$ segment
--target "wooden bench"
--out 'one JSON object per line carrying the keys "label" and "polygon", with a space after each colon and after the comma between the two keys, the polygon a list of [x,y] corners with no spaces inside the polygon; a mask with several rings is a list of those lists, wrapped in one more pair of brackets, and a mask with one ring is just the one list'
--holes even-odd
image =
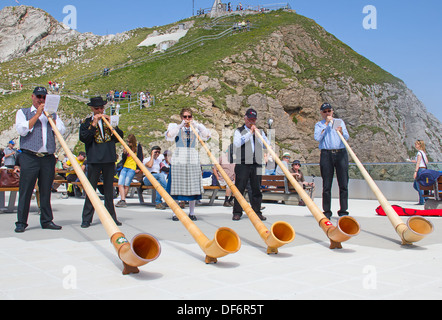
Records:
{"label": "wooden bench", "polygon": [[422,196],[426,199],[425,204],[425,209],[434,209],[439,208],[442,204],[442,176],[440,176],[434,184],[430,186],[425,186],[419,185],[420,190],[424,190],[424,195]]}
{"label": "wooden bench", "polygon": [[[15,203],[18,190],[19,192],[19,187],[0,187],[0,210],[4,212],[10,213],[15,211]],[[5,207],[5,194],[6,192],[10,192],[8,203],[8,207]]]}
{"label": "wooden bench", "polygon": [[261,185],[262,185],[261,189],[263,197],[263,200],[280,201],[284,201],[284,204],[293,205],[298,205],[300,198],[296,191],[290,184],[285,175],[263,175]]}
{"label": "wooden bench", "polygon": [[[213,205],[214,202],[217,197],[219,191],[221,190],[225,190],[225,187],[219,186],[203,186],[205,192],[204,192],[203,196],[204,198],[208,197],[209,201],[208,205]],[[147,204],[144,200],[143,193],[144,190],[152,190],[151,202],[149,204],[155,205],[156,193],[155,187],[151,186],[142,185],[137,188],[137,192],[140,204]],[[205,194],[208,193],[208,195]]]}
{"label": "wooden bench", "polygon": [[[143,187],[141,183],[137,182],[134,182],[130,184],[130,188],[133,188],[138,189],[141,187]],[[80,187],[82,187],[82,183],[78,181],[76,182],[68,182],[71,184]],[[116,188],[118,187],[118,182],[113,182],[113,187]],[[98,182],[96,187],[104,185],[103,184],[103,182]],[[76,197],[79,196],[74,187],[74,192]],[[116,191],[114,189],[114,196],[116,195]]]}
{"label": "wooden bench", "polygon": [[[208,205],[212,206],[214,202],[218,195],[219,191],[224,191],[226,190],[226,186],[204,186],[204,192],[203,197],[210,199]],[[207,196],[206,194],[207,192]]]}
{"label": "wooden bench", "polygon": [[438,179],[433,185],[429,186],[425,186],[419,185],[420,189],[424,191],[424,198],[438,200],[436,201],[441,201],[442,199],[442,177],[441,175]]}
{"label": "wooden bench", "polygon": [[[284,175],[262,175],[261,189],[263,197],[263,200],[278,201],[284,201],[285,204],[292,205],[298,205],[300,198],[296,191]],[[212,186],[204,186],[205,194],[211,192],[206,197],[210,199],[209,201],[209,205],[213,205],[215,199],[216,199],[220,192],[225,191],[226,187]],[[309,195],[312,199],[313,187],[307,187],[306,190]],[[244,197],[248,198],[247,192]]]}

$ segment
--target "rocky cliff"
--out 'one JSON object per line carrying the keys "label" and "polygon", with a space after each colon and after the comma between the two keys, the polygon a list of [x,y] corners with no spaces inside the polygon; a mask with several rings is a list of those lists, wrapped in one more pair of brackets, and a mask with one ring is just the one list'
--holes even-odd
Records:
{"label": "rocky cliff", "polygon": [[34,52],[39,49],[46,46],[52,42],[66,43],[79,34],[75,31],[70,29],[61,24],[52,17],[41,10],[21,5],[16,7],[7,7],[0,11],[0,27],[1,31],[0,38],[0,46],[2,49],[0,52],[0,62],[6,61],[23,56],[25,54]]}
{"label": "rocky cliff", "polygon": [[[40,9],[23,5],[13,7],[6,7],[0,11],[0,63],[5,62],[24,57],[29,59],[24,66],[15,70],[20,72],[11,73],[10,77],[14,79],[28,80],[32,78],[37,78],[61,68],[65,65],[80,60],[83,64],[87,64],[89,58],[85,57],[88,51],[98,46],[108,44],[114,41],[120,43],[130,38],[130,32],[115,35],[99,36],[89,33],[80,33],[55,20],[52,16]],[[50,55],[46,54],[37,54],[51,48],[55,48],[58,50]]]}

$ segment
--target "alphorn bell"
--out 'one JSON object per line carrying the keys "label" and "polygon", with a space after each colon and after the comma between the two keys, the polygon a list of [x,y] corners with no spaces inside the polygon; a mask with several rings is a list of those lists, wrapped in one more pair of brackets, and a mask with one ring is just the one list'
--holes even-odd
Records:
{"label": "alphorn bell", "polygon": [[433,224],[428,220],[420,216],[414,216],[409,218],[405,224],[390,204],[374,181],[351,148],[340,132],[337,132],[340,138],[343,142],[348,152],[351,156],[359,169],[364,178],[375,195],[397,233],[400,237],[403,245],[409,245],[420,240],[433,231]]}
{"label": "alphorn bell", "polygon": [[232,229],[224,227],[219,228],[216,232],[213,240],[210,241],[196,225],[185,213],[148,170],[143,163],[139,160],[137,156],[117,133],[107,120],[103,118],[103,120],[137,164],[140,169],[141,169],[152,185],[165,201],[192,236],[206,255],[205,260],[206,263],[216,263],[218,258],[236,252],[240,249],[241,243],[239,236]]}
{"label": "alphorn bell", "polygon": [[353,217],[347,216],[342,216],[338,221],[337,226],[334,226],[328,218],[323,213],[308,195],[301,185],[296,180],[272,149],[264,139],[257,129],[254,133],[261,139],[269,152],[283,171],[285,175],[319,224],[322,229],[330,240],[330,249],[342,248],[341,242],[346,241],[360,232],[360,227],[357,221]]}
{"label": "alphorn bell", "polygon": [[295,237],[295,231],[291,225],[282,221],[278,221],[273,224],[270,231],[268,229],[262,222],[246,200],[221,166],[198,134],[194,127],[190,123],[190,126],[209,156],[213,164],[215,165],[230,188],[235,197],[242,207],[261,237],[268,246],[267,251],[268,254],[273,253],[278,253],[278,248],[293,241]]}
{"label": "alphorn bell", "polygon": [[159,243],[156,238],[149,234],[145,233],[137,234],[130,243],[125,236],[120,230],[105,207],[100,200],[96,192],[93,188],[77,161],[75,157],[70,150],[53,120],[45,110],[45,114],[48,118],[50,124],[62,147],[69,159],[74,169],[74,170],[97,213],[100,220],[112,243],[124,265],[123,274],[138,273],[139,271],[138,267],[146,264],[158,258],[161,252],[161,248]]}

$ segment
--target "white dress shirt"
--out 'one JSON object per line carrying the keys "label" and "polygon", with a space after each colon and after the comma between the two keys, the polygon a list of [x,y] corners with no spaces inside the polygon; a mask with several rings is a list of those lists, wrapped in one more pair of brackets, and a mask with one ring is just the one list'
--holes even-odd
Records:
{"label": "white dress shirt", "polygon": [[[26,118],[22,110],[21,109],[16,112],[16,124],[15,122],[17,132],[21,136],[25,136],[29,133],[35,128],[29,129],[29,122]],[[50,125],[46,116],[43,112],[39,118],[39,119],[42,124],[42,131],[43,145],[38,152],[48,152],[46,145],[47,143],[47,135],[48,125]],[[66,131],[65,125],[59,116],[57,116],[56,123],[57,128],[63,136]],[[37,110],[33,105],[31,108],[31,113]]]}

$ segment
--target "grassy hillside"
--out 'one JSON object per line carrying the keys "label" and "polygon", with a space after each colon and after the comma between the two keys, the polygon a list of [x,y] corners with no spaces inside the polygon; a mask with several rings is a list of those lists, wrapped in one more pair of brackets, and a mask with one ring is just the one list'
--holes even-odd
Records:
{"label": "grassy hillside", "polygon": [[[66,81],[66,89],[73,92],[81,92],[88,90],[90,94],[104,94],[110,90],[117,89],[131,90],[133,93],[148,89],[153,94],[158,97],[155,108],[137,110],[125,115],[120,119],[123,130],[133,132],[143,144],[148,144],[158,138],[151,132],[163,132],[172,115],[177,114],[182,107],[196,106],[196,98],[168,94],[169,90],[185,83],[193,75],[207,75],[212,78],[220,78],[223,70],[214,64],[228,56],[248,50],[253,50],[260,41],[279,28],[295,24],[303,28],[309,36],[318,43],[328,56],[318,57],[307,51],[301,51],[296,58],[303,71],[298,74],[291,73],[290,76],[302,82],[317,77],[327,79],[331,77],[350,76],[357,82],[364,84],[400,81],[351,49],[326,31],[312,20],[292,12],[275,11],[270,13],[251,15],[244,17],[234,16],[223,19],[222,23],[226,28],[239,21],[249,19],[253,27],[250,32],[240,32],[215,40],[209,40],[191,47],[182,52],[137,64],[131,65],[136,61],[151,54],[153,47],[145,48],[136,47],[153,29],[144,28],[132,30],[130,39],[124,42],[97,46],[82,53],[76,53],[82,56],[58,69],[55,63],[43,76],[26,81],[46,84],[49,80]],[[29,56],[6,63],[0,64],[0,82],[8,82],[8,74],[26,74],[39,67],[44,56],[46,60],[55,59],[64,54],[69,55],[78,48],[78,43],[71,43],[64,46],[54,46]],[[7,110],[0,119],[0,127],[9,128],[14,122],[13,117],[5,116],[18,107],[29,103],[30,90],[0,98],[0,110]],[[195,18],[195,25],[178,44],[187,43],[203,36],[218,34],[223,30],[219,28],[203,28],[212,20],[208,18]],[[87,110],[84,104],[66,97],[63,101],[63,111],[67,117],[82,117]],[[86,77],[84,81],[78,79],[82,76],[101,71],[104,67],[120,66],[127,63],[127,67],[111,72],[109,76]],[[231,93],[232,89],[225,86],[220,93],[203,92],[202,95],[213,94],[222,109],[223,96]],[[279,78],[268,75],[265,81],[279,91],[286,85]],[[245,93],[259,92],[259,88],[249,87]],[[165,30],[172,25],[160,27]]]}

